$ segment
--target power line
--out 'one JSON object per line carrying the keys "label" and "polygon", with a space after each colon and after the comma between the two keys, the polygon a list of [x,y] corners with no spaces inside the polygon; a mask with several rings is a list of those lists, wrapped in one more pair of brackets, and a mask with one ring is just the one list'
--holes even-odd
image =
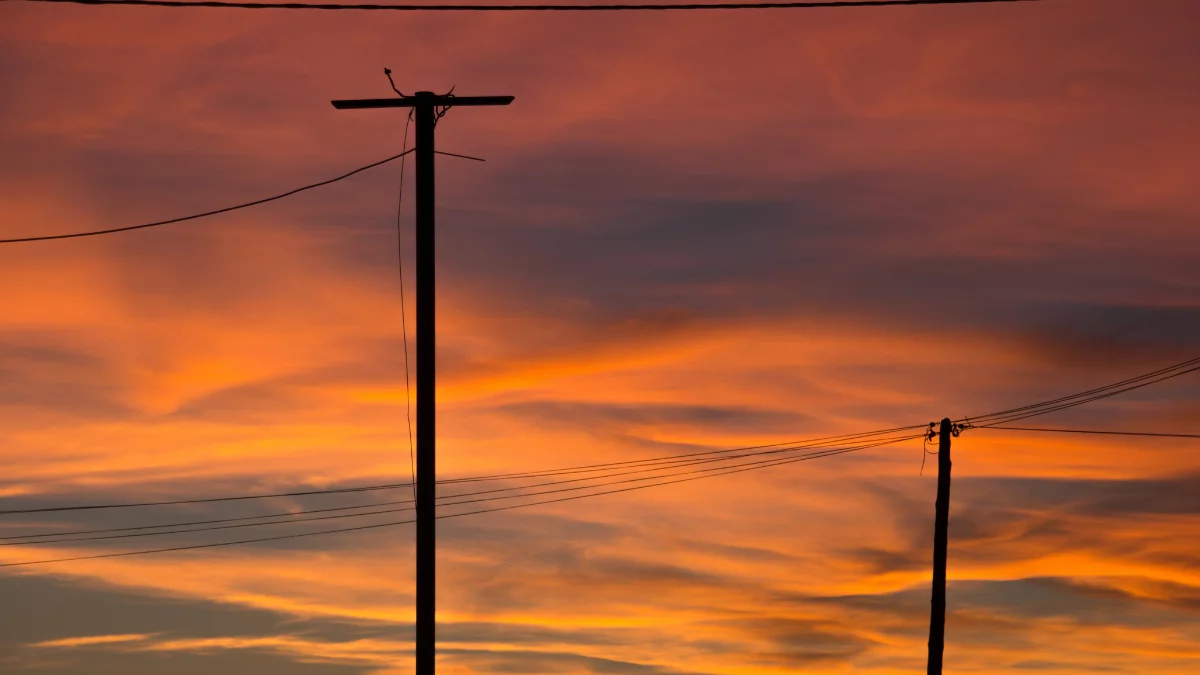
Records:
{"label": "power line", "polygon": [[199,219],[251,207],[278,200],[305,191],[320,187],[346,179],[357,174],[393,161],[411,152],[410,150],[355,169],[336,177],[290,190],[286,192],[269,197],[224,208],[166,220],[129,226],[75,233],[6,239],[0,239],[0,244],[22,243],[87,237],[124,232],[161,226]]}
{"label": "power line", "polygon": [[[789,446],[813,447],[861,439],[909,430],[924,429],[924,424],[852,434],[769,444],[620,462],[586,465],[541,471],[492,475],[440,480],[438,484],[449,484],[520,479],[603,471],[622,466],[640,466],[671,463],[690,458]],[[261,499],[376,491],[411,487],[413,483],[392,483],[388,484],[344,488],[264,494],[162,501],[91,505],[77,505],[20,509],[0,510],[0,515],[10,515],[125,508],[167,506]]]}
{"label": "power line", "polygon": [[[334,512],[364,509],[381,506],[412,503],[413,500],[398,500],[370,504],[305,510],[249,516],[168,523],[162,524],[66,531],[0,536],[0,541],[5,542],[21,539],[38,539],[119,532],[131,532],[155,529],[184,527],[268,519],[273,518],[285,518],[308,514]],[[8,545],[3,542],[0,546]]]}
{"label": "power line", "polygon": [[[393,161],[410,153],[414,150],[407,150],[401,153],[358,168],[336,177],[290,190],[286,192],[265,198],[223,208],[166,220],[128,226],[74,233],[16,238],[0,239],[0,244],[9,244],[70,239],[118,233],[156,227],[209,217],[259,205],[282,199],[306,191],[347,179],[357,174]],[[485,161],[479,158],[454,153],[434,151],[439,154],[479,161]],[[19,0],[29,2],[44,0]]]}
{"label": "power line", "polygon": [[[1090,390],[1008,410],[959,419],[970,428],[984,428],[1082,405],[1154,384],[1200,370],[1200,356],[1174,365]],[[530,472],[498,474],[437,481],[442,484],[528,478],[604,471],[611,467],[647,465],[676,462],[684,458],[725,454],[774,447],[835,443],[910,430],[924,428],[924,424],[800,441],[701,452],[682,455],[579,466]],[[229,497],[104,505],[86,505],[29,509],[0,510],[0,515],[190,504],[281,497],[317,495],[381,490],[410,487],[411,482],[350,488]]]}
{"label": "power line", "polygon": [[[9,536],[0,538],[8,541],[0,546],[40,545],[81,541],[103,540],[188,533],[358,517],[412,510],[412,506],[371,512],[345,514],[312,518],[294,518],[302,514],[352,510],[399,504],[410,504],[412,499],[375,504],[279,514],[139,527]],[[675,466],[659,467],[531,485],[441,496],[438,508],[481,502],[525,498],[549,494],[586,490],[613,485],[761,465],[773,465],[779,458],[665,474],[659,472],[717,462],[728,462],[749,457],[790,453],[811,448],[811,446],[800,446],[713,459],[692,460]],[[500,493],[573,483],[599,480],[653,472],[659,475],[519,494],[494,496]],[[281,517],[290,519],[276,521],[150,532],[144,530],[256,520]],[[874,440],[874,444],[898,442],[924,436],[917,434]],[[840,454],[846,448],[824,448],[805,456],[823,456],[827,453]],[[109,536],[85,537],[75,536],[127,531],[140,530],[135,534],[117,534]],[[475,499],[460,499],[464,497],[477,497],[482,495],[493,495]],[[27,539],[15,543],[12,539]],[[36,536],[41,540],[28,541]]]}
{"label": "power line", "polygon": [[[913,435],[903,439],[894,439],[850,448],[832,449],[799,457],[776,460],[772,464],[753,466],[746,468],[726,468],[722,472],[684,478],[645,485],[627,487],[582,495],[576,495],[529,503],[436,516],[437,519],[446,519],[569,501],[692,481],[775,466],[848,453],[917,438],[922,435]],[[22,566],[130,556],[211,548],[282,540],[396,526],[416,522],[412,520],[407,520],[352,527],[241,540],[144,550],[119,552],[35,561],[27,561],[11,563],[0,563],[0,567]]]}
{"label": "power line", "polygon": [[412,483],[397,483],[391,484],[335,489],[302,491],[255,495],[249,495],[149,502],[90,505],[79,505],[21,509],[0,510],[0,515],[31,514],[42,513],[143,507],[166,506],[235,501],[258,499],[364,492],[410,487]]}
{"label": "power line", "polygon": [[8,542],[0,543],[0,547],[6,547],[36,545],[40,546],[53,544],[134,538],[194,533],[223,530],[286,524],[293,524],[337,519],[352,518],[407,511],[413,511],[413,506],[356,513],[331,515],[310,518],[294,518],[269,522],[244,523],[217,525],[188,529],[181,529],[92,536],[66,537],[58,539],[45,539],[33,541]]}
{"label": "power line", "polygon": [[1179,369],[1187,368],[1200,363],[1200,356],[1164,368],[1096,388],[1041,402],[997,412],[963,419],[974,420],[1002,416],[1060,403],[1110,390],[1114,388],[1136,383],[1144,380],[1166,374]]}
{"label": "power line", "polygon": [[777,443],[683,454],[663,457],[586,465],[541,471],[510,473],[479,477],[471,477],[438,481],[444,484],[558,475],[603,471],[610,467],[669,462],[681,459],[789,446],[815,447],[820,445],[833,444],[888,434],[919,429],[925,429],[927,425],[912,425],[851,434]]}
{"label": "power line", "polygon": [[964,423],[966,428],[979,428],[995,426],[1080,406],[1172,379],[1200,370],[1200,357],[1198,357],[1158,370],[1097,388],[1051,400],[975,417],[962,418],[958,421]]}
{"label": "power line", "polygon": [[[414,500],[416,496],[416,476],[412,419],[410,368],[407,329],[407,324],[403,262],[402,228],[401,223],[403,199],[405,160],[402,158],[401,162],[396,221],[397,245],[397,257],[400,297],[400,301],[405,378],[405,408],[407,427],[408,447],[410,458],[410,468]],[[404,125],[402,153],[406,155],[409,130],[412,119],[411,110]],[[386,71],[390,82],[390,71]]]}
{"label": "power line", "polygon": [[[824,448],[801,456],[752,461],[732,466],[723,466],[595,484],[505,496],[465,500],[460,497],[508,492],[558,484],[599,480],[628,474],[651,473],[700,464],[731,461],[747,457],[789,452],[829,443],[838,438],[854,438],[863,439],[922,427],[901,427],[896,429],[817,439],[808,446],[777,444],[770,446],[752,446],[742,450],[760,450],[737,456],[715,457],[711,455],[736,451],[713,451],[693,454],[691,458],[673,457],[583,466],[561,471],[559,475],[579,471],[609,471],[604,475],[558,481],[531,486],[522,486],[445,496],[439,506],[451,506],[504,499],[528,498],[547,494],[586,490],[654,479],[660,482],[547,500],[439,516],[439,519],[514,509],[543,504],[560,502],[683,482],[836,455],[922,437],[918,434],[872,440],[868,443],[851,448]],[[1077,406],[1168,380],[1200,369],[1200,357],[1108,385],[1048,401],[967,419],[969,428],[991,428],[1015,430],[1179,437],[1200,437],[1192,435],[1156,434],[1137,432],[1107,432],[1096,430],[1029,429],[996,426],[1005,422]],[[361,530],[410,523],[414,521],[401,521],[389,523],[227,542],[47,560],[0,564],[0,567],[70,561],[206,548]],[[136,536],[188,533],[219,529],[316,521],[337,518],[356,517],[410,510],[410,507],[343,515],[166,532],[144,533]],[[633,471],[614,473],[603,466],[638,466]],[[522,474],[499,474],[501,478],[508,476],[530,477],[534,475],[549,476],[549,471]],[[220,501],[263,497],[219,498],[215,500],[192,500],[176,503],[194,503],[198,501]],[[330,491],[314,491],[318,493],[361,491],[381,486]],[[378,504],[358,507],[345,507],[341,510],[372,508]],[[62,542],[44,540],[30,543],[49,544]],[[677,476],[689,477],[668,481],[660,480]],[[92,539],[124,538],[124,536],[87,538]],[[69,507],[61,510],[76,510],[81,507]],[[301,493],[285,493],[289,496]],[[262,519],[272,516],[258,516]]]}
{"label": "power line", "polygon": [[967,427],[992,426],[1009,423],[1076,407],[1115,396],[1148,386],[1156,384],[1200,370],[1200,366],[1194,366],[1188,369],[1136,384],[1098,394],[1049,407],[1038,409],[1018,415],[1012,415],[997,419],[991,419],[989,423],[982,425],[976,424],[974,420],[969,421]]}
{"label": "power line", "polygon": [[[816,443],[715,458],[683,460],[669,465],[661,465],[629,471],[610,472],[602,475],[479,491],[440,496],[435,499],[440,501],[523,490],[648,473],[718,462],[726,462],[744,458],[794,452],[801,450],[821,448],[824,443]],[[414,500],[398,500],[357,506],[316,509],[242,517],[141,526],[85,530],[66,532],[53,532],[6,536],[0,537],[0,541],[52,537],[65,537],[79,535],[134,531],[236,522],[274,518],[287,518],[302,515],[353,510],[400,504],[411,504]],[[452,505],[466,502],[450,502],[441,505]],[[881,439],[890,441],[906,439],[907,435],[899,439]],[[713,467],[720,469],[729,467]],[[515,498],[509,496],[502,499]],[[882,440],[875,437],[874,441]]]}
{"label": "power line", "polygon": [[1025,2],[1037,2],[1038,0],[818,0],[807,2],[752,2],[653,4],[450,4],[445,5],[356,3],[350,4],[291,2],[245,2],[214,0],[190,2],[183,0],[5,0],[60,4],[141,6],[181,8],[272,9],[340,11],[389,11],[530,12],[564,11],[572,12],[657,11],[750,10],[920,6],[939,5],[990,4]]}
{"label": "power line", "polygon": [[987,426],[978,428],[990,430],[1009,430],[1014,431],[1037,432],[1068,433],[1149,437],[1200,439],[1200,434],[1185,434],[1119,431],[1072,429],[1042,428],[1008,427],[1004,426]]}
{"label": "power line", "polygon": [[35,561],[28,561],[12,563],[0,563],[0,567],[26,566],[33,565],[129,556],[220,547],[263,542],[274,541],[342,532],[356,531],[411,523],[416,521],[405,521],[377,524],[316,532],[300,533],[235,541],[220,542],[155,549],[123,552]]}

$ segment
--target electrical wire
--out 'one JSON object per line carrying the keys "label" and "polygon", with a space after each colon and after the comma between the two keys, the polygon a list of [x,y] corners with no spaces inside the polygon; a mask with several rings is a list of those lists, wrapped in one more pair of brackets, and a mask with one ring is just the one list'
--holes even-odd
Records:
{"label": "electrical wire", "polygon": [[1044,408],[1037,409],[1020,414],[990,419],[986,424],[979,424],[977,420],[969,420],[964,428],[989,427],[1018,421],[1076,407],[1108,398],[1172,379],[1200,370],[1200,365],[1194,367],[1147,381],[1087,397]]}
{"label": "electrical wire", "polygon": [[45,539],[34,541],[6,542],[0,543],[0,547],[37,545],[41,546],[61,543],[82,542],[105,540],[137,538],[143,537],[193,533],[252,527],[259,527],[284,524],[291,524],[359,517],[415,510],[413,506],[387,509],[357,513],[322,516],[311,518],[295,518],[270,522],[245,523],[218,525],[189,529],[181,529],[146,532],[141,532],[83,537],[66,537],[58,539]]}
{"label": "electrical wire", "polygon": [[306,191],[334,183],[351,177],[357,174],[388,163],[400,158],[413,151],[408,150],[401,153],[358,168],[336,177],[294,189],[269,197],[219,209],[161,221],[121,227],[74,233],[16,238],[0,239],[0,244],[26,243],[31,242],[70,239],[103,235],[156,227],[209,217],[255,206],[282,199]]}
{"label": "electrical wire", "polygon": [[[0,542],[7,542],[22,539],[38,539],[119,532],[131,532],[155,529],[184,527],[268,519],[273,518],[285,518],[309,514],[346,511],[398,504],[411,504],[414,500],[398,500],[370,504],[305,510],[249,516],[158,524],[68,531],[50,532],[0,536]],[[0,543],[2,547],[8,544]]]}
{"label": "electrical wire", "polygon": [[1126,436],[1149,437],[1200,439],[1200,434],[1188,434],[1166,433],[1119,431],[1075,429],[1041,428],[1011,427],[1003,426],[989,426],[978,428],[990,430],[1002,430],[1032,432],[1068,433],[1083,434],[1112,435]]}
{"label": "electrical wire", "polygon": [[[206,531],[210,529],[231,529],[227,527],[201,528],[137,534],[96,537],[70,538],[75,536],[216,524],[275,518],[292,518],[288,520],[245,524],[231,527],[251,527],[370,515],[374,513],[353,513],[339,516],[308,519],[294,517],[307,514],[354,510],[401,504],[411,504],[414,500],[400,500],[366,505],[321,509],[235,518],[144,526],[14,535],[0,537],[0,546],[40,544],[119,538]],[[819,445],[800,445],[725,457],[687,460],[672,466],[658,466],[596,476],[480,491],[439,496],[440,507],[494,500],[511,499],[561,492],[575,491],[600,487],[596,484],[522,494],[485,497],[481,499],[460,500],[464,497],[474,497],[582,482],[602,480],[624,476],[658,472],[719,462],[729,462],[744,458],[789,453],[821,447]],[[673,476],[732,468],[726,465],[701,470],[603,483],[607,485],[656,479]],[[918,436],[905,436],[873,440],[873,442],[894,442]],[[382,513],[412,510],[412,506],[378,512]],[[747,466],[756,463],[752,462],[733,466]],[[824,447],[819,453],[830,450]],[[60,539],[47,540],[50,536]]]}
{"label": "electrical wire", "polygon": [[[403,349],[405,377],[405,406],[412,487],[413,496],[415,500],[417,487],[413,434],[411,397],[410,364],[407,331],[407,318],[403,264],[402,226],[401,224],[405,167],[405,160],[401,159],[397,212],[396,218],[397,252]],[[407,152],[408,137],[413,115],[410,109],[405,122],[402,145],[403,155]],[[387,75],[391,81],[390,70]]]}
{"label": "electrical wire", "polygon": [[[437,519],[447,519],[516,509],[638,490],[742,472],[853,452],[899,442],[899,438],[850,448],[832,449],[800,457],[775,460],[772,464],[728,469],[721,472],[605,491],[583,495],[576,495],[528,503],[436,516]],[[352,527],[241,540],[133,551],[127,551],[44,560],[0,563],[0,567],[13,567],[119,557],[240,545],[381,528],[414,523],[413,519]],[[921,435],[913,435],[902,440],[909,440],[921,437]]]}
{"label": "electrical wire", "polygon": [[[559,471],[559,475],[582,471],[608,471],[603,475],[557,481],[530,486],[521,486],[443,496],[438,507],[444,507],[509,499],[518,499],[607,487],[650,480],[659,482],[509,506],[436,516],[440,519],[500,511],[629,491],[781,465],[881,446],[926,436],[916,434],[879,439],[851,448],[823,448],[798,457],[784,457],[664,474],[664,470],[710,463],[727,462],[749,457],[793,452],[848,438],[864,439],[924,427],[914,426],[813,440],[804,446],[797,444],[776,444],[768,446],[751,446],[740,450],[758,450],[740,455],[712,456],[736,451],[712,451],[683,456],[590,465]],[[1074,407],[1144,387],[1200,370],[1200,359],[1192,359],[1175,365],[1097,388],[1051,400],[972,418],[965,418],[968,428],[991,428],[1012,430],[1196,438],[1200,435],[1139,432],[1110,432],[1094,430],[1039,429],[997,426],[1006,422]],[[379,504],[328,510],[360,510],[358,513],[202,528],[86,538],[18,542],[14,544],[47,544],[170,534],[177,534],[268,525],[287,524],[376,515],[411,510],[412,507],[362,512]],[[185,550],[353,531],[409,523],[413,520],[237,541],[39,561],[0,564],[1,567]],[[587,482],[640,473],[654,473],[658,475],[528,493],[530,488],[577,482]],[[516,474],[500,474],[499,478],[523,478],[552,475],[547,471]],[[463,497],[518,491],[525,493],[467,499]],[[617,472],[605,467],[638,467],[630,471]],[[363,491],[367,488],[351,488],[333,492]],[[29,539],[39,535],[11,537]],[[680,476],[688,478],[665,481]],[[290,496],[304,493],[281,493]],[[252,517],[261,520],[272,516]],[[218,498],[222,501],[237,498]],[[166,526],[152,526],[160,530]]]}
{"label": "electrical wire", "polygon": [[43,513],[145,507],[168,506],[274,498],[337,494],[375,491],[410,487],[413,483],[396,483],[392,484],[321,490],[299,491],[257,495],[249,495],[149,502],[89,505],[82,505],[0,510],[0,515],[34,514]]}
{"label": "electrical wire", "polygon": [[1184,369],[1200,364],[1200,356],[1164,368],[1096,388],[1053,399],[1006,410],[963,419],[977,420],[1019,413],[1033,409],[1044,407],[1099,393],[1170,373],[1177,370]]}
{"label": "electrical wire", "polygon": [[501,474],[479,477],[471,477],[439,481],[439,484],[447,484],[556,475],[562,475],[607,470],[607,467],[669,462],[684,458],[707,456],[778,447],[803,445],[809,447],[824,444],[836,443],[899,432],[926,428],[925,424],[908,426],[851,434],[777,443],[683,454],[672,456],[586,465],[541,471]]}
{"label": "electrical wire", "polygon": [[[334,183],[351,177],[357,174],[393,161],[411,153],[415,149],[409,149],[401,153],[358,168],[336,177],[290,190],[286,192],[269,197],[215,210],[155,222],[98,230],[73,233],[16,238],[0,239],[0,244],[11,244],[79,238],[118,233],[156,227],[209,217],[259,205],[282,199],[306,191]],[[450,152],[434,151],[437,154],[479,161],[486,161],[480,158]]]}
{"label": "electrical wire", "polygon": [[[983,428],[1015,421],[1089,403],[1181,376],[1200,369],[1200,356],[1181,363],[1090,390],[1008,410],[959,419],[970,428]],[[611,467],[662,464],[675,462],[686,458],[733,453],[766,448],[821,443],[834,443],[909,430],[925,428],[923,424],[904,427],[800,441],[709,451],[664,457],[586,465],[541,471],[510,473],[442,480],[438,484],[504,480],[605,471]],[[101,505],[86,505],[29,509],[0,510],[0,515],[41,513],[67,511],[191,504],[267,498],[360,492],[412,487],[412,482],[337,489],[200,499]]]}
{"label": "electrical wire", "polygon": [[[532,472],[506,473],[436,481],[440,485],[488,481],[509,480],[602,471],[621,466],[638,466],[659,463],[670,463],[689,458],[788,446],[811,446],[849,441],[916,429],[925,429],[924,424],[875,431],[769,444],[628,461],[586,465]],[[386,490],[412,487],[414,483],[392,483],[386,484],[345,488],[264,494],[163,501],[90,505],[79,505],[0,510],[0,515],[12,515],[125,508],[167,506],[259,499],[336,494]]]}
{"label": "electrical wire", "polygon": [[110,5],[187,8],[270,9],[341,11],[456,11],[460,12],[501,11],[505,12],[554,11],[578,12],[645,11],[749,10],[878,7],[1017,3],[1039,1],[1034,0],[815,0],[808,2],[752,2],[649,4],[448,4],[443,5],[355,3],[351,4],[292,2],[246,2],[215,0],[190,1],[184,0],[5,0],[12,1],[103,6]]}

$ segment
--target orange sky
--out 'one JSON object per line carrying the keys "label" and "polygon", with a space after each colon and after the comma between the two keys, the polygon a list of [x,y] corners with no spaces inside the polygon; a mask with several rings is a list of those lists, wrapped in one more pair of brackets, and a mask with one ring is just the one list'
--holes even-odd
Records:
{"label": "orange sky", "polygon": [[[453,109],[437,128],[441,149],[486,157],[486,164],[439,158],[439,467],[445,477],[626,460],[897,426],[999,410],[1108,383],[1197,355],[1200,344],[1200,126],[1200,8],[1187,0],[1053,0],[1015,5],[652,15],[401,15],[0,5],[0,238],[114,227],[224,206],[326,178],[397,152],[404,118],[389,111],[335,112],[328,99],[389,95],[381,67],[391,66],[401,88],[516,95],[509,109]],[[390,165],[332,186],[229,216],[109,237],[0,247],[0,508],[290,491],[405,481],[409,475],[394,220],[399,166]],[[924,667],[935,481],[916,442],[861,453],[648,490],[442,522],[439,573],[443,673],[747,674],[920,672]],[[955,444],[946,673],[1194,673],[1200,654],[1199,448],[1191,441],[967,432]],[[0,569],[0,671],[37,674],[280,673],[343,675],[410,673],[413,531],[400,527],[265,545]],[[1043,425],[1195,432],[1200,390],[1194,377],[1039,420]],[[404,499],[392,492],[171,510],[6,518],[3,533],[132,525]],[[0,563],[293,532],[254,529],[88,546],[0,547]],[[411,203],[404,210],[405,258],[411,264]]]}

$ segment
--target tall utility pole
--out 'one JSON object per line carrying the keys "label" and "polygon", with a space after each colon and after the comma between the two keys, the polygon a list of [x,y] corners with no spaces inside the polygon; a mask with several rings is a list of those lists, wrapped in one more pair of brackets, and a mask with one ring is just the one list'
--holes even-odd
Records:
{"label": "tall utility pole", "polygon": [[509,105],[513,100],[512,96],[464,97],[418,92],[412,96],[382,99],[336,100],[331,102],[336,109],[412,108],[415,114],[416,156],[416,366],[417,410],[416,459],[417,466],[416,507],[417,532],[416,545],[416,675],[434,675],[436,666],[435,629],[436,532],[435,528],[436,488],[436,444],[435,378],[436,356],[435,311],[435,246],[434,131],[437,120],[448,107]]}
{"label": "tall utility pole", "polygon": [[951,437],[954,432],[954,426],[950,419],[944,418],[940,423],[939,433],[938,468],[938,478],[936,504],[931,615],[928,648],[927,675],[942,675],[946,597],[946,579],[951,472]]}

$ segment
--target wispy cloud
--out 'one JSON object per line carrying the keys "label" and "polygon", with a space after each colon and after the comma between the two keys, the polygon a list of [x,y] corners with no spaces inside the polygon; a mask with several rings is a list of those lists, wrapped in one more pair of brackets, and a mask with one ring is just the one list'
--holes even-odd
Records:
{"label": "wispy cloud", "polygon": [[140,643],[149,640],[154,636],[147,634],[116,634],[114,635],[101,635],[65,638],[34,643],[28,646],[39,648],[67,648],[124,645],[131,643]]}
{"label": "wispy cloud", "polygon": [[[505,111],[453,110],[439,127],[439,144],[489,158],[482,166],[439,160],[439,471],[445,477],[600,463],[881,428],[1002,409],[1120,379],[1198,350],[1200,176],[1195,2],[1064,1],[1020,6],[659,17],[412,16],[399,23],[342,12],[336,17],[99,9],[6,4],[0,12],[0,186],[6,237],[120,225],[212,208],[318,179],[391,152],[404,121],[398,115],[333,112],[327,98],[388,93],[378,69],[391,64],[407,86],[517,95]],[[396,167],[249,212],[124,237],[0,249],[0,411],[4,420],[0,495],[14,507],[257,493],[406,481],[405,387],[394,229]],[[889,673],[920,670],[927,626],[933,482],[915,443],[776,469],[439,524],[441,636],[450,673]],[[960,670],[1183,675],[1194,671],[1200,599],[1193,501],[1200,464],[1187,442],[979,433],[955,440],[948,659]],[[30,600],[1,608],[0,652],[27,645],[17,670],[93,654],[121,673],[181,655],[267,674],[264,661],[332,673],[405,673],[412,635],[412,530],[401,528],[234,548],[22,568],[6,584],[73,589],[49,610]],[[134,526],[372,503],[361,495],[13,520],[3,534]],[[1057,416],[1054,424],[1192,431],[1199,392],[1184,380]],[[0,548],[0,560],[13,561],[227,540],[210,534]],[[165,626],[142,606],[86,596],[97,588],[173,608]],[[95,630],[61,617],[84,604],[99,622]],[[404,255],[412,261],[410,214],[404,212]]]}

